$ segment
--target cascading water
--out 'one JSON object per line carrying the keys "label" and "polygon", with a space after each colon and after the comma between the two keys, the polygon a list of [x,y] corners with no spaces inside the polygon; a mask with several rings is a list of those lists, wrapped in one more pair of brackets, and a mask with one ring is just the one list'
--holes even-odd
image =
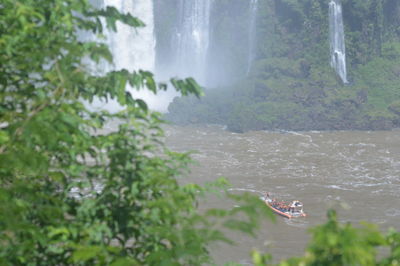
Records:
{"label": "cascading water", "polygon": [[[129,13],[144,22],[147,26],[140,28],[133,28],[117,21],[117,33],[110,30],[106,30],[106,43],[108,43],[113,56],[114,62],[113,66],[102,66],[108,70],[117,70],[126,69],[131,72],[136,71],[140,69],[153,72],[155,68],[155,46],[154,25],[153,0],[103,0],[103,8],[110,6],[114,7],[123,13]],[[162,101],[157,99],[152,93],[146,90],[134,91],[129,86],[127,90],[131,91],[133,96],[145,100],[151,108],[160,111],[164,111],[166,107]],[[105,104],[103,103],[96,103],[96,106],[102,106],[99,108],[115,111],[120,109],[119,105],[114,102]]]}
{"label": "cascading water", "polygon": [[153,71],[155,62],[155,48],[154,25],[153,4],[151,0],[104,0],[104,7],[109,6],[113,6],[123,13],[129,13],[143,21],[147,26],[140,28],[133,28],[117,21],[117,32],[108,31],[107,38],[112,53],[114,58],[114,64],[116,69],[125,69],[132,71],[141,69],[146,70]]}
{"label": "cascading water", "polygon": [[250,10],[249,19],[250,17],[249,24],[249,33],[248,58],[246,75],[248,75],[250,71],[254,58],[255,41],[256,29],[256,21],[258,5],[258,0],[250,0]]}
{"label": "cascading water", "polygon": [[329,4],[329,18],[330,40],[331,66],[333,67],[344,83],[348,83],[347,76],[346,62],[345,41],[343,21],[342,8],[340,0],[332,0]]}
{"label": "cascading water", "polygon": [[210,32],[209,34],[210,22],[210,18],[211,0],[194,0],[190,1],[186,0],[179,0],[179,23],[176,35],[176,74],[180,77],[194,77],[200,84],[204,85],[206,82],[206,74],[207,51],[208,51]]}

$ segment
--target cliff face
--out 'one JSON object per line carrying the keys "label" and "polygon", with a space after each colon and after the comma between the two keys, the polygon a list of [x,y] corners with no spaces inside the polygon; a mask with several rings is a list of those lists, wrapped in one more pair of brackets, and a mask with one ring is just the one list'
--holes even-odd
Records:
{"label": "cliff face", "polygon": [[341,0],[345,37],[347,73],[349,83],[345,85],[330,64],[329,21],[329,0],[258,0],[254,54],[254,59],[249,73],[245,73],[248,44],[248,0],[221,1],[213,6],[212,21],[212,44],[219,49],[211,49],[210,71],[214,80],[218,80],[219,72],[213,68],[227,68],[224,72],[222,86],[207,90],[207,96],[201,100],[191,99],[177,99],[171,104],[167,118],[178,123],[218,123],[225,124],[234,131],[273,129],[302,130],[357,129],[387,129],[400,126],[400,0]]}

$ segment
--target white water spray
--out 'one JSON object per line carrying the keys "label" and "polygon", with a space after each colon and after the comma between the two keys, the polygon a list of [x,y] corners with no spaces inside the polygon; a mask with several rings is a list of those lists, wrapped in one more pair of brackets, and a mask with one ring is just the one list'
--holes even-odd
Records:
{"label": "white water spray", "polygon": [[[138,18],[147,25],[141,28],[133,28],[117,21],[117,33],[110,30],[106,31],[107,42],[113,55],[114,65],[107,70],[117,70],[126,69],[130,72],[140,70],[138,69],[154,72],[155,68],[155,46],[154,21],[153,0],[103,0],[103,8],[110,6],[117,8],[121,13],[129,13],[133,16]],[[133,96],[145,100],[151,109],[159,111],[166,111],[168,105],[171,100],[169,96],[161,92],[156,95],[145,89],[138,92],[128,87],[127,90],[131,91]],[[113,111],[121,109],[116,102],[104,105],[101,107]]]}
{"label": "white water spray", "polygon": [[179,5],[179,24],[176,35],[176,75],[183,78],[186,77],[194,77],[200,84],[204,85],[206,82],[206,65],[210,34],[209,30],[210,26],[210,18],[211,0],[194,0],[190,1],[186,0],[180,0]]}
{"label": "white water spray", "polygon": [[256,23],[258,4],[258,0],[250,0],[250,10],[249,19],[250,17],[249,24],[249,39],[248,58],[246,74],[247,75],[248,75],[252,66],[252,64],[254,60],[254,54],[255,46],[256,40],[255,42],[256,30]]}
{"label": "white water spray", "polygon": [[333,67],[344,83],[348,83],[347,76],[346,62],[345,41],[343,21],[342,8],[340,0],[332,0],[329,4],[329,18],[330,40],[331,66]]}
{"label": "white water spray", "polygon": [[117,21],[117,32],[113,32],[109,31],[107,35],[110,46],[114,59],[115,69],[126,69],[130,71],[134,71],[140,69],[152,71],[154,70],[155,58],[155,45],[154,28],[153,5],[152,1],[148,0],[104,0],[104,7],[109,6],[113,6],[123,13],[129,13],[143,21],[147,26],[140,28],[133,28]]}

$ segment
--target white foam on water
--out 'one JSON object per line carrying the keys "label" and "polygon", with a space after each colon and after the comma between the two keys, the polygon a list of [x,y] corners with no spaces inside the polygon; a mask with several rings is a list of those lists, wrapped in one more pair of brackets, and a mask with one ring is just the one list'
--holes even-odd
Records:
{"label": "white foam on water", "polygon": [[391,209],[387,209],[385,212],[385,215],[391,217],[400,217],[400,209],[393,208],[389,208]]}
{"label": "white foam on water", "polygon": [[346,188],[338,185],[323,185],[323,187],[334,189],[348,191],[352,191],[353,189]]}
{"label": "white foam on water", "polygon": [[354,144],[350,143],[349,145],[348,143],[348,146],[353,147],[374,147],[375,149],[376,145],[377,144],[369,143],[358,143]]}
{"label": "white foam on water", "polygon": [[254,193],[262,195],[266,192],[265,191],[255,190],[257,189],[243,188],[231,188],[227,190],[230,191],[241,191]]}
{"label": "white foam on water", "polygon": [[[289,219],[284,219],[284,222],[288,225],[292,227],[303,228],[308,228],[310,224],[309,219],[308,221],[306,217],[301,217],[297,218]],[[305,213],[307,214],[306,210]]]}

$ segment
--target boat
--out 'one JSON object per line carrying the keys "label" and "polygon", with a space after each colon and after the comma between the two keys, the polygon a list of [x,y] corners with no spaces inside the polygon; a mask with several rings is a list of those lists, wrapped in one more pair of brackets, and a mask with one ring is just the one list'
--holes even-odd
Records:
{"label": "boat", "polygon": [[303,211],[303,205],[300,201],[296,200],[294,200],[290,203],[289,204],[275,200],[276,199],[271,199],[268,194],[265,196],[261,197],[261,198],[272,211],[277,214],[289,219],[294,218],[302,217],[306,217],[306,215]]}

